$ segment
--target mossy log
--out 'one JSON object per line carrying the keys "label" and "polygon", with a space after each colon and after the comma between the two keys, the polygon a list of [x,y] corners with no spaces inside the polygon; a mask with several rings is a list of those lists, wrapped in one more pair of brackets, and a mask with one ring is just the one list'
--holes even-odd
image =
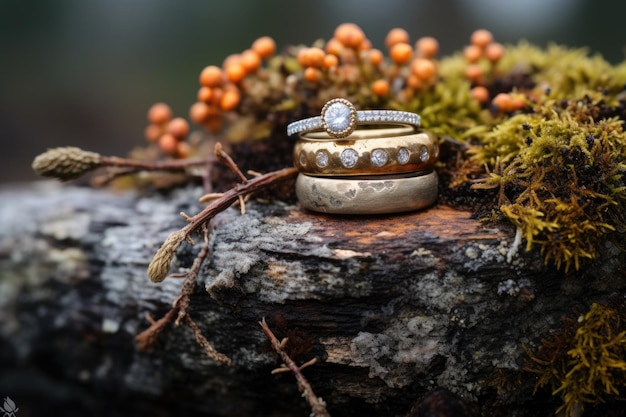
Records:
{"label": "mossy log", "polygon": [[[533,347],[566,317],[623,290],[624,282],[614,278],[625,258],[610,246],[592,268],[567,276],[546,265],[539,253],[527,252],[511,226],[481,222],[466,212],[439,205],[420,212],[386,216],[358,217],[319,215],[282,202],[249,202],[244,216],[235,207],[217,216],[210,242],[212,253],[204,265],[188,312],[217,349],[232,359],[231,366],[221,365],[208,358],[187,326],[169,326],[150,352],[139,352],[134,337],[148,327],[147,314],[156,319],[166,313],[181,290],[182,280],[170,278],[159,284],[150,283],[146,273],[147,264],[167,235],[185,225],[178,212],[196,213],[201,190],[195,188],[143,195],[43,183],[0,191],[0,339],[0,394],[11,397],[24,415],[122,415],[305,416],[311,413],[291,374],[270,374],[281,363],[257,323],[264,317],[278,337],[290,337],[286,349],[298,364],[317,356],[318,363],[302,371],[333,416],[382,415],[403,417],[420,397],[433,390],[446,389],[475,409],[503,407],[520,415],[533,415],[532,378],[519,373],[527,355],[522,346]],[[189,267],[200,247],[185,243],[178,253],[172,273]]]}

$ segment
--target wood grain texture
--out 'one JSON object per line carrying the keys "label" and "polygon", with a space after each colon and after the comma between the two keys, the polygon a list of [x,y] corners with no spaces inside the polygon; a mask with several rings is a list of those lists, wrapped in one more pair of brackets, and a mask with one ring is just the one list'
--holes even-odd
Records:
{"label": "wood grain texture", "polygon": [[[190,188],[163,194],[140,195],[41,183],[0,191],[0,367],[0,394],[11,396],[21,409],[36,415],[52,410],[67,415],[93,413],[100,415],[212,415],[303,416],[310,413],[290,374],[270,375],[270,371],[281,364],[258,324],[264,316],[278,337],[289,336],[288,350],[297,364],[318,356],[319,363],[303,371],[317,394],[323,397],[332,416],[405,415],[415,401],[428,392],[442,387],[477,405],[498,401],[522,415],[531,402],[531,382],[498,390],[494,384],[502,373],[514,375],[525,359],[522,343],[531,347],[558,325],[562,317],[624,290],[624,281],[617,272],[624,261],[623,253],[608,245],[603,259],[587,270],[566,277],[544,264],[539,254],[514,248],[515,230],[507,226],[479,222],[468,213],[441,206],[420,212],[389,216],[350,217],[313,214],[280,202],[249,204],[246,216],[231,208],[217,217],[211,243],[212,254],[201,270],[200,284],[191,301],[190,313],[210,342],[233,360],[232,367],[221,366],[208,359],[187,327],[168,327],[151,353],[137,352],[133,337],[148,326],[144,316],[162,317],[180,291],[181,281],[169,278],[160,284],[151,284],[145,272],[151,257],[168,234],[186,224],[176,213],[194,214],[201,208],[196,202],[201,190]],[[171,272],[179,272],[190,266],[199,248],[184,243]]]}

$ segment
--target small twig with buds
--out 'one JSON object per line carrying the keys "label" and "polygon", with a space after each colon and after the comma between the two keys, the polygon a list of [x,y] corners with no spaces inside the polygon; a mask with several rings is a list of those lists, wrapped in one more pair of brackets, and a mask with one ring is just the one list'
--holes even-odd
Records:
{"label": "small twig with buds", "polygon": [[185,278],[180,295],[173,303],[172,308],[160,319],[156,321],[149,317],[150,327],[139,334],[136,338],[138,345],[138,349],[144,351],[150,348],[156,341],[157,337],[164,329],[166,325],[173,322],[177,326],[184,322],[193,332],[197,342],[204,350],[209,357],[216,361],[225,365],[231,365],[231,359],[216,350],[212,344],[204,337],[201,330],[188,313],[190,301],[190,297],[195,290],[197,277],[202,263],[206,260],[210,253],[209,245],[205,238],[205,244],[198,254],[189,270],[183,275]]}
{"label": "small twig with buds", "polygon": [[160,282],[165,279],[169,271],[171,262],[177,250],[184,241],[189,239],[191,234],[199,229],[219,213],[230,207],[234,202],[238,201],[243,204],[241,198],[269,186],[293,177],[299,173],[295,167],[291,167],[268,173],[251,179],[242,184],[238,184],[215,199],[200,212],[194,216],[188,218],[188,224],[183,228],[170,234],[153,258],[148,268],[148,274],[153,282]]}
{"label": "small twig with buds", "polygon": [[78,178],[85,174],[98,168],[107,167],[122,169],[121,174],[125,175],[140,171],[183,171],[190,167],[209,164],[217,161],[214,156],[203,158],[191,158],[175,160],[151,161],[145,161],[109,156],[103,156],[97,153],[83,150],[76,147],[57,147],[49,150],[37,156],[31,166],[38,175],[56,178],[65,181]]}
{"label": "small twig with buds", "polygon": [[307,362],[301,366],[297,366],[285,351],[284,348],[287,342],[287,338],[279,341],[267,324],[264,318],[259,323],[262,329],[268,338],[274,349],[279,355],[283,362],[283,366],[273,371],[272,373],[277,373],[289,370],[293,373],[297,381],[299,390],[310,406],[312,410],[312,415],[319,417],[330,417],[323,399],[316,396],[311,386],[301,372],[301,370],[317,362],[316,358]]}

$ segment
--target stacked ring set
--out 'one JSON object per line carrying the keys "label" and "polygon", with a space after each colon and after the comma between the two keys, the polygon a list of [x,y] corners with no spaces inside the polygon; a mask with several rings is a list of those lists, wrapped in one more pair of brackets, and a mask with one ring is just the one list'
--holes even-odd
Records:
{"label": "stacked ring set", "polygon": [[287,128],[288,136],[299,135],[293,151],[294,163],[300,172],[296,181],[296,194],[301,205],[307,209],[320,212],[340,214],[376,214],[402,212],[420,209],[433,204],[437,196],[437,174],[433,169],[438,153],[437,139],[432,133],[420,131],[420,116],[414,113],[388,110],[369,110],[357,111],[349,101],[338,97],[326,103],[320,115],[290,123]]}

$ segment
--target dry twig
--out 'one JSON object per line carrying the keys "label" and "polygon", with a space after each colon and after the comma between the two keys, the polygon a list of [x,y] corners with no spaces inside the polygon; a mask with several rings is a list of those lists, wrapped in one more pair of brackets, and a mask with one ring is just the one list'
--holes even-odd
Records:
{"label": "dry twig", "polygon": [[185,275],[185,279],[179,296],[173,303],[172,307],[168,313],[160,319],[156,321],[151,320],[151,326],[135,337],[138,343],[138,349],[143,351],[149,349],[155,342],[158,335],[162,332],[166,325],[172,322],[176,325],[180,325],[183,321],[193,332],[197,342],[202,347],[209,357],[216,361],[225,365],[231,365],[231,359],[216,350],[212,344],[204,337],[201,330],[188,313],[191,295],[195,289],[198,273],[203,262],[209,256],[210,252],[209,245],[205,234],[205,244],[196,257],[191,267]]}
{"label": "dry twig", "polygon": [[[188,224],[183,228],[170,234],[153,258],[148,268],[148,274],[153,282],[160,282],[165,279],[169,271],[171,262],[180,245],[193,233],[199,229],[215,216],[228,208],[234,203],[238,201],[242,204],[240,198],[258,191],[269,186],[293,177],[298,173],[297,168],[291,167],[275,171],[256,177],[236,186],[225,192],[220,197],[213,200],[199,213],[193,216],[188,219]],[[215,153],[219,153],[218,149]],[[215,146],[218,147],[219,143]]]}
{"label": "dry twig", "polygon": [[297,381],[299,390],[310,406],[312,410],[312,415],[319,417],[330,417],[323,399],[316,396],[311,386],[301,372],[302,369],[315,363],[316,360],[309,361],[303,365],[299,367],[294,362],[284,350],[284,346],[287,340],[279,341],[273,333],[264,318],[259,323],[274,349],[279,355],[283,362],[283,367],[278,368],[281,372],[283,368],[289,369],[294,375]]}

